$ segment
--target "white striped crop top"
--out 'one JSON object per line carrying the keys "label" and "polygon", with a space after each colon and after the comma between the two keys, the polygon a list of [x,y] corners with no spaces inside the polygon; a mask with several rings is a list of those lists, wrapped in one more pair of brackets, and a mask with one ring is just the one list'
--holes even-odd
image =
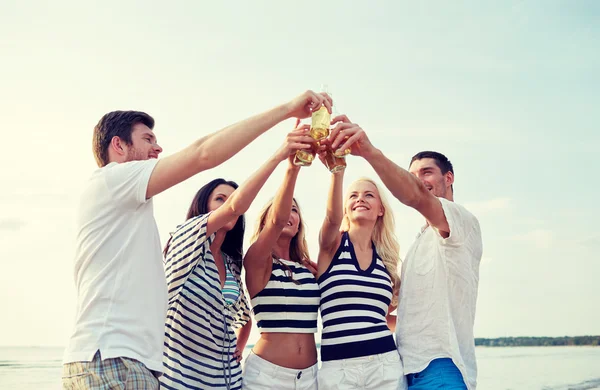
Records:
{"label": "white striped crop top", "polygon": [[317,321],[320,298],[319,287],[314,276],[305,266],[294,261],[280,259],[280,260],[273,259],[272,272],[269,280],[264,289],[251,299],[255,319],[261,333],[315,333],[317,329]]}
{"label": "white striped crop top", "polygon": [[321,275],[318,281],[321,291],[320,307],[323,326],[321,345],[321,361],[338,360],[380,354],[395,350],[396,346],[391,332],[387,325],[386,317],[393,293],[391,278],[374,248],[371,265],[365,270],[361,269],[348,233],[344,231],[341,243],[327,271]]}

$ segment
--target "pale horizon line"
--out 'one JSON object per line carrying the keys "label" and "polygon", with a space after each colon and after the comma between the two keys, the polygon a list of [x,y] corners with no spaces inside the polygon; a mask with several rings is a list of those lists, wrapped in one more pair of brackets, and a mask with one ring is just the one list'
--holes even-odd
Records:
{"label": "pale horizon line", "polygon": [[[475,337],[475,339],[492,339],[515,338],[533,337],[536,338],[555,338],[572,337],[570,338],[579,337],[600,337],[600,334],[595,335],[591,334],[580,334],[578,335],[572,335],[550,336],[533,336],[529,335],[511,336],[487,337]],[[65,348],[67,345],[43,345],[45,344],[37,345],[27,345],[23,344],[13,345],[5,344],[0,346],[0,348]],[[253,344],[247,344],[246,348],[254,346],[254,342]],[[320,342],[315,344],[320,345]]]}

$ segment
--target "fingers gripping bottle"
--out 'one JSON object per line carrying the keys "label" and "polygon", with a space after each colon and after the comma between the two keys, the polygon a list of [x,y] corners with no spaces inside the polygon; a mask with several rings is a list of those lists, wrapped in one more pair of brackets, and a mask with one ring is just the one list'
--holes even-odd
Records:
{"label": "fingers gripping bottle", "polygon": [[315,146],[309,150],[298,150],[295,155],[294,162],[295,165],[304,166],[310,166],[315,157],[317,149],[320,141],[328,137],[331,119],[331,115],[325,106],[321,105],[319,109],[313,111],[311,121],[310,136],[316,141],[317,141]]}

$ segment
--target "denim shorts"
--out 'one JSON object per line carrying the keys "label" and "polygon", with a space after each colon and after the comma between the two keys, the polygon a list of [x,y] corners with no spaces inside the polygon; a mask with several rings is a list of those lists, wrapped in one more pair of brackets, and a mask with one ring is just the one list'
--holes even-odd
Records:
{"label": "denim shorts", "polygon": [[408,390],[424,390],[437,389],[460,390],[467,390],[462,374],[450,358],[442,358],[431,361],[427,367],[422,372],[407,375],[408,385]]}

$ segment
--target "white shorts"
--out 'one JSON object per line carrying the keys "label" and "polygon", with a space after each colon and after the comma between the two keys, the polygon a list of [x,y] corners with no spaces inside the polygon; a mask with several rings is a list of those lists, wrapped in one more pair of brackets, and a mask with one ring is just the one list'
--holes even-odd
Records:
{"label": "white shorts", "polygon": [[317,379],[318,363],[305,369],[292,369],[279,366],[268,361],[251,352],[247,358],[243,370],[242,389],[247,390],[266,390],[270,389],[277,390],[317,390]]}
{"label": "white shorts", "polygon": [[403,390],[407,389],[407,385],[403,370],[403,365],[398,352],[395,350],[387,353],[348,359],[328,361],[323,362],[318,373],[318,385],[320,390],[333,390],[354,389],[358,388],[365,389],[388,390]]}

